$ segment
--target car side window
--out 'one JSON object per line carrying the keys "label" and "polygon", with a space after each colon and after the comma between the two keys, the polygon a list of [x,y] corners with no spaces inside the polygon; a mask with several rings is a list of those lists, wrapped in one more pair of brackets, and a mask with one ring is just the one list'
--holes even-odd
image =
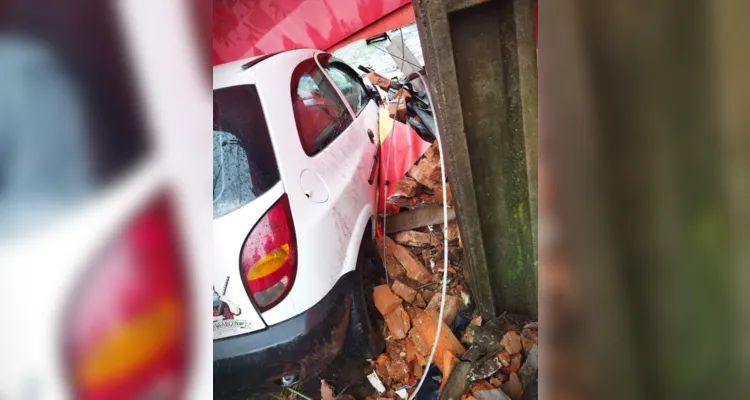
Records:
{"label": "car side window", "polygon": [[325,67],[335,84],[341,91],[354,111],[357,115],[366,107],[369,101],[369,97],[365,88],[359,77],[356,73],[347,66],[339,62],[334,61],[329,63]]}
{"label": "car side window", "polygon": [[352,117],[345,104],[314,60],[310,59],[299,64],[293,72],[291,90],[293,110],[297,128],[302,146],[307,155],[312,156],[318,153],[337,138],[353,121]]}

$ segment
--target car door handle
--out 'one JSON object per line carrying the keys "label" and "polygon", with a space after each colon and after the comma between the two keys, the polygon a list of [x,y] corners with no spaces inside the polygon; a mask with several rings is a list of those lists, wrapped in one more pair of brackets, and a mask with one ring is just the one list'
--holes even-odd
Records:
{"label": "car door handle", "polygon": [[375,143],[375,138],[374,134],[371,129],[368,129],[367,132],[369,138],[371,142],[371,143]]}

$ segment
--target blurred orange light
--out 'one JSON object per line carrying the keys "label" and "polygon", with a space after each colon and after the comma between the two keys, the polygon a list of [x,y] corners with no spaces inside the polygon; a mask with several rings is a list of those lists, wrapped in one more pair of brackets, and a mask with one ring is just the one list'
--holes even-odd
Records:
{"label": "blurred orange light", "polygon": [[178,334],[178,323],[177,312],[179,308],[178,300],[174,298],[165,298],[156,303],[151,310],[138,316],[109,332],[102,339],[84,359],[78,369],[79,380],[85,387],[91,387],[109,384],[125,378],[148,366],[160,357],[168,350],[172,341]]}

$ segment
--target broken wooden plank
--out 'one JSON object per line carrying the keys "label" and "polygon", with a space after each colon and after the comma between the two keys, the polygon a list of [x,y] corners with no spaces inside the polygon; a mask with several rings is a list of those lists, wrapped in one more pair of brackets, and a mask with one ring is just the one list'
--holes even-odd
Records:
{"label": "broken wooden plank", "polygon": [[[407,211],[401,212],[395,215],[387,217],[386,230],[386,234],[389,234],[422,227],[430,225],[442,224],[444,221],[443,206],[435,204],[426,204],[423,206]],[[452,208],[448,208],[448,221],[455,220],[455,210]]]}
{"label": "broken wooden plank", "polygon": [[471,368],[471,363],[467,362],[461,362],[454,366],[442,392],[439,397],[439,400],[459,400],[462,396],[469,384],[468,375]]}

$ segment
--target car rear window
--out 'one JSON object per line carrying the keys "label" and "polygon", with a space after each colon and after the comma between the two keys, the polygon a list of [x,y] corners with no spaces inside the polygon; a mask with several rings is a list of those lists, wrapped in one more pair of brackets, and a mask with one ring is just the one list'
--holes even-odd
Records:
{"label": "car rear window", "polygon": [[280,180],[277,166],[267,126],[255,85],[241,85],[214,90],[213,99],[213,217],[217,218],[227,214],[249,203],[267,191]]}

